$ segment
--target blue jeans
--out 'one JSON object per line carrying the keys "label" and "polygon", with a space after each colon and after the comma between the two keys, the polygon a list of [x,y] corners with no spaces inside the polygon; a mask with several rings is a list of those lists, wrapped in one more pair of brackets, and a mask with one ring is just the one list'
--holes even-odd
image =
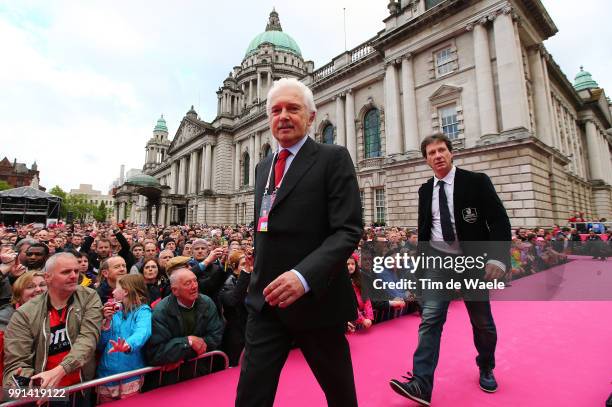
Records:
{"label": "blue jeans", "polygon": [[[413,357],[413,374],[430,392],[433,388],[434,372],[438,362],[441,335],[446,319],[449,301],[424,301],[422,305],[422,319],[418,332],[418,345]],[[492,315],[489,301],[464,301],[472,326],[474,343],[478,353],[476,360],[477,365],[482,369],[493,369],[495,365],[495,351],[497,339],[496,327]]]}

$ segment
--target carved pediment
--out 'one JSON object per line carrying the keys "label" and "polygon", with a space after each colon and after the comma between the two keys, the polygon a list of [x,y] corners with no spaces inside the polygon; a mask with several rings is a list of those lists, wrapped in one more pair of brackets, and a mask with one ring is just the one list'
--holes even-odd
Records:
{"label": "carved pediment", "polygon": [[450,85],[442,85],[430,96],[430,100],[434,105],[458,98],[461,94],[462,88]]}
{"label": "carved pediment", "polygon": [[186,117],[182,121],[169,147],[169,151],[172,151],[182,145],[197,137],[201,134],[206,130],[204,123],[200,124]]}

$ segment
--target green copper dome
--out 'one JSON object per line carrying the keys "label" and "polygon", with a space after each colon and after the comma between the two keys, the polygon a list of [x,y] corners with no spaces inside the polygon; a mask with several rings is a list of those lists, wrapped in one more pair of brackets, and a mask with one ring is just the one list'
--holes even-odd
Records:
{"label": "green copper dome", "polygon": [[257,35],[250,43],[245,54],[245,57],[255,53],[259,46],[264,43],[270,43],[274,45],[276,49],[283,51],[290,52],[301,57],[301,50],[293,38],[287,34],[283,32],[277,12],[274,9],[270,14],[269,21],[265,29],[267,30]]}
{"label": "green copper dome", "polygon": [[168,132],[168,130],[165,119],[164,120],[163,115],[161,115],[160,119],[158,119],[157,123],[154,129],[154,131],[163,131]]}
{"label": "green copper dome", "polygon": [[128,183],[143,187],[159,187],[160,185],[157,179],[149,175],[143,174],[137,174],[125,180],[127,184]]}
{"label": "green copper dome", "polygon": [[582,65],[580,68],[580,72],[576,75],[574,84],[574,88],[578,91],[588,89],[597,88],[598,86],[597,82],[592,79],[592,75],[588,72],[583,70]]}

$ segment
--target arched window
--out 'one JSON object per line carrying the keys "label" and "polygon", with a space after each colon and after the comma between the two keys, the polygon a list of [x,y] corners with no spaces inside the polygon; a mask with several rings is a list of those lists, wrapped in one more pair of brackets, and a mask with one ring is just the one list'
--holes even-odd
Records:
{"label": "arched window", "polygon": [[260,161],[269,156],[272,154],[272,150],[269,144],[264,144],[261,148],[261,159]]}
{"label": "arched window", "polygon": [[373,108],[366,113],[364,120],[364,132],[365,154],[365,158],[381,157],[380,124],[380,114],[377,108]]}
{"label": "arched window", "polygon": [[243,160],[243,180],[242,185],[249,185],[250,159],[249,154],[245,152]]}
{"label": "arched window", "polygon": [[323,133],[323,143],[326,144],[334,144],[334,130],[333,125],[329,124],[324,128]]}

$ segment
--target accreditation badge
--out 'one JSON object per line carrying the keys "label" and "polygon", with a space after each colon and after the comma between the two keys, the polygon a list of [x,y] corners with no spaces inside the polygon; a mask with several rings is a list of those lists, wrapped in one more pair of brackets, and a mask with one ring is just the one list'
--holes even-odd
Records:
{"label": "accreditation badge", "polygon": [[272,195],[263,194],[260,212],[258,221],[257,230],[259,232],[268,232],[268,223],[269,213],[274,201],[276,193],[270,194]]}

